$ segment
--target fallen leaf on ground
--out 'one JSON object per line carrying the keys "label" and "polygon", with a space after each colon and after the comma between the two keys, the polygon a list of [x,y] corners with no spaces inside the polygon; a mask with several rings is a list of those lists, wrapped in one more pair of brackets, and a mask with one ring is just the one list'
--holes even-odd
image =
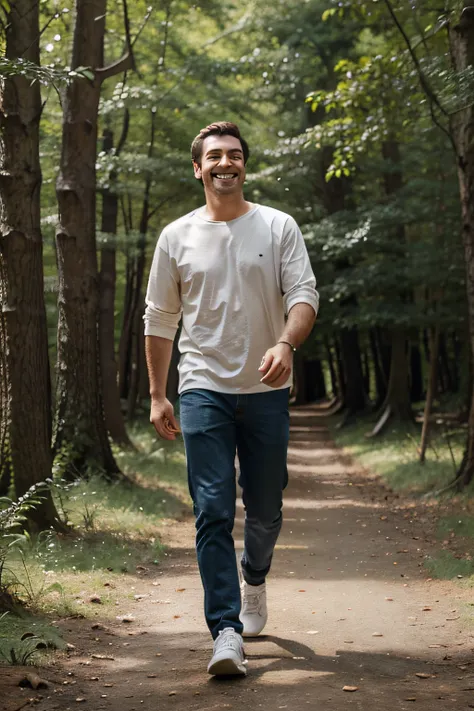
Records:
{"label": "fallen leaf on ground", "polygon": [[376,632],[371,635],[374,637],[383,637],[383,634],[381,633]]}
{"label": "fallen leaf on ground", "polygon": [[424,679],[433,678],[433,675],[428,673],[415,673],[415,677],[416,676],[419,678]]}
{"label": "fallen leaf on ground", "polygon": [[102,601],[99,595],[93,595],[89,597],[89,602],[92,603],[98,604],[102,604]]}
{"label": "fallen leaf on ground", "polygon": [[93,659],[104,660],[108,660],[115,661],[115,659],[113,656],[102,654],[92,654],[91,657]]}
{"label": "fallen leaf on ground", "polygon": [[430,611],[433,609],[430,607],[424,607],[423,606],[422,611]]}
{"label": "fallen leaf on ground", "polygon": [[313,635],[317,634],[320,632],[318,631],[311,630],[306,632],[308,633],[306,634]]}
{"label": "fallen leaf on ground", "polygon": [[177,587],[176,592],[183,592],[187,589],[183,588],[178,588]]}
{"label": "fallen leaf on ground", "polygon": [[170,691],[168,695],[171,696],[173,696],[177,694],[177,692],[175,691]]}
{"label": "fallen leaf on ground", "polygon": [[354,692],[360,689],[356,686],[350,686],[346,685],[343,687],[343,691],[348,692]]}
{"label": "fallen leaf on ground", "polygon": [[393,601],[393,598],[391,597],[385,597],[385,600],[388,601]]}

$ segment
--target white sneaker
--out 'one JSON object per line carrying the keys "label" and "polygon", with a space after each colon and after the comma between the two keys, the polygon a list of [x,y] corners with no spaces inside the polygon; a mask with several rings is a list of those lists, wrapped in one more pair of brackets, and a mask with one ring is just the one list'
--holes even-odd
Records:
{"label": "white sneaker", "polygon": [[240,619],[243,624],[243,636],[251,637],[256,636],[264,629],[268,616],[266,598],[266,583],[256,586],[249,585],[244,579],[241,584],[242,607]]}
{"label": "white sneaker", "polygon": [[209,674],[218,676],[239,675],[246,675],[247,671],[244,653],[242,636],[236,632],[233,628],[229,627],[220,631],[214,643],[213,655],[207,670]]}

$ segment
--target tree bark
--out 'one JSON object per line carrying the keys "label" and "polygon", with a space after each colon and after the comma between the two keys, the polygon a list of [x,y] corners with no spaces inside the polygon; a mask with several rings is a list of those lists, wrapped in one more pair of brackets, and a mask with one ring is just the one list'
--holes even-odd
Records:
{"label": "tree bark", "polygon": [[[39,155],[39,125],[42,108],[39,83],[18,75],[11,78],[2,78],[0,88],[0,371],[0,476],[2,493],[7,493],[12,477],[16,496],[21,496],[33,485],[51,477],[52,465],[51,442],[51,393],[46,315],[44,297],[40,205],[41,173]],[[39,65],[39,8],[37,0],[17,0],[11,4],[6,31],[6,56],[10,59],[24,58]],[[49,491],[43,494],[43,503],[28,513],[32,526],[37,529],[62,528]]]}
{"label": "tree bark", "polygon": [[[474,106],[470,102],[468,107],[452,115],[450,124],[451,134],[456,148],[458,178],[461,202],[462,232],[466,269],[466,279],[471,363],[474,359]],[[474,65],[474,3],[470,2],[463,11],[458,25],[450,28],[449,34],[450,48],[453,67],[457,72],[461,72]],[[474,479],[474,389],[471,396],[466,447],[462,463],[456,481],[458,488],[466,486]]]}
{"label": "tree bark", "polygon": [[[122,411],[117,379],[118,371],[115,353],[115,301],[116,279],[116,241],[118,210],[118,198],[112,187],[102,190],[102,217],[101,232],[111,236],[101,248],[100,289],[99,343],[104,405],[104,411],[106,427],[112,440],[121,447],[134,448],[128,435]],[[103,150],[109,153],[113,150],[114,141],[112,132],[107,129],[104,131]],[[108,179],[112,186],[116,176],[113,172]]]}
{"label": "tree bark", "polygon": [[[106,430],[101,389],[98,342],[99,291],[95,228],[96,210],[96,164],[98,109],[101,84],[97,74],[93,80],[74,78],[66,89],[63,98],[63,128],[60,170],[56,186],[60,219],[56,234],[59,286],[58,307],[57,404],[54,445],[56,455],[61,455],[67,476],[86,475],[91,469],[102,472],[107,478],[114,479],[119,475],[119,469],[112,454]],[[105,27],[106,0],[76,0],[72,60],[72,68],[89,67],[94,71],[103,65],[103,42]]]}

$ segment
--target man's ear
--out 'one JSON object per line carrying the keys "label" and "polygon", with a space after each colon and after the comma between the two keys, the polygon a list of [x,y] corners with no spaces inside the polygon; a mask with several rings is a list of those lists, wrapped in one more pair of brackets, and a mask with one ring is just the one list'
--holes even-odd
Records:
{"label": "man's ear", "polygon": [[202,179],[202,173],[201,166],[197,163],[194,160],[193,163],[194,175],[196,179]]}

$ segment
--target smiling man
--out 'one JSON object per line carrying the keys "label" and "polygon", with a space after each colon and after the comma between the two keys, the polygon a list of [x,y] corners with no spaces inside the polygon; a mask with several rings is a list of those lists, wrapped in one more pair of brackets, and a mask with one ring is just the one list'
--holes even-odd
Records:
{"label": "smiling man", "polygon": [[[294,219],[279,210],[246,201],[243,192],[249,149],[236,124],[222,121],[203,128],[193,142],[191,151],[195,178],[203,182],[206,205],[165,227],[158,241],[150,273],[146,302],[145,325],[146,347],[152,405],[150,419],[160,437],[174,441],[179,430],[172,406],[165,394],[173,340],[182,317],[179,372],[180,417],[187,458],[189,486],[195,509],[197,557],[205,594],[205,618],[215,643],[208,671],[212,675],[244,675],[246,670],[242,636],[257,636],[267,622],[266,579],[282,523],[282,495],[288,479],[286,460],[289,434],[288,403],[294,352],[309,335],[318,311],[318,295],[304,240]],[[239,459],[239,479],[245,511],[244,551],[240,561],[242,582],[240,586],[232,534],[236,502],[235,453]]]}

